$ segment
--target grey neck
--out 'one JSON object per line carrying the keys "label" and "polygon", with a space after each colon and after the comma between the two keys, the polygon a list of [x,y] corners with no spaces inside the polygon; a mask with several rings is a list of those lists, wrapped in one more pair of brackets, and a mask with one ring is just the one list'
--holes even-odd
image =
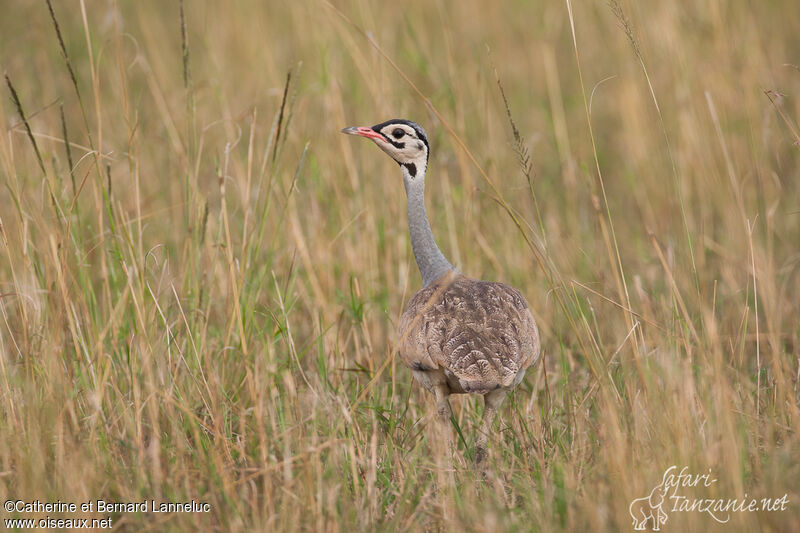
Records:
{"label": "grey neck", "polygon": [[408,221],[410,237],[414,256],[421,274],[423,285],[426,286],[454,268],[444,256],[436,244],[426,212],[424,200],[424,193],[426,165],[418,165],[415,177],[411,175],[405,166],[401,166],[405,186],[408,200]]}

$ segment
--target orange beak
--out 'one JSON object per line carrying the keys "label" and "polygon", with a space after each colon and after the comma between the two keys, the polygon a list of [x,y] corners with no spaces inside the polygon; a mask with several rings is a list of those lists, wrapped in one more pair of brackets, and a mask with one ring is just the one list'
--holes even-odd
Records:
{"label": "orange beak", "polygon": [[368,127],[348,127],[341,130],[341,132],[346,134],[353,135],[358,135],[363,137],[385,141],[382,135],[376,132]]}

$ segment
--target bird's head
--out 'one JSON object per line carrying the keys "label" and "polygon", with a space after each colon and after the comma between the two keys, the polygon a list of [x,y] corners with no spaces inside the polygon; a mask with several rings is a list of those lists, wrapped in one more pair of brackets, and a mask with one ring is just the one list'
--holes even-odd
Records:
{"label": "bird's head", "polygon": [[342,129],[342,133],[362,136],[370,139],[407,171],[412,180],[427,167],[429,151],[429,145],[424,129],[416,123],[401,119],[393,119],[371,127],[350,127]]}

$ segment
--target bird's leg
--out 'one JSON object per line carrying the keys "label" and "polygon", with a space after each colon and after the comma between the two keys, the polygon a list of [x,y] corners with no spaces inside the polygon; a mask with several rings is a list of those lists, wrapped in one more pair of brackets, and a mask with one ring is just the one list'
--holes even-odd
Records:
{"label": "bird's leg", "polygon": [[484,403],[485,405],[481,423],[476,440],[475,453],[475,460],[477,465],[482,465],[485,461],[488,455],[487,446],[488,437],[492,429],[492,423],[499,407],[502,403],[507,393],[505,389],[498,389],[484,395]]}
{"label": "bird's leg", "polygon": [[443,439],[445,443],[448,457],[453,455],[454,448],[452,432],[450,425],[450,421],[452,413],[448,398],[450,393],[449,389],[445,383],[434,385],[433,391],[435,394],[437,402],[437,417],[439,421],[439,430],[443,432]]}
{"label": "bird's leg", "polygon": [[445,383],[435,385],[434,391],[437,403],[437,414],[440,421],[445,427],[449,424],[452,412],[448,401],[449,389]]}

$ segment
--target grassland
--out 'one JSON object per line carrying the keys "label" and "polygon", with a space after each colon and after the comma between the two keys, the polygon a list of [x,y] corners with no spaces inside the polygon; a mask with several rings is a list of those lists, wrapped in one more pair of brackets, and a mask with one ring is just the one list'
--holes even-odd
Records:
{"label": "grassland", "polygon": [[[671,464],[718,479],[699,498],[788,497],[787,512],[734,513],[724,526],[702,513],[672,513],[662,531],[786,531],[800,529],[800,143],[800,18],[794,2],[565,2],[481,1],[385,2],[185,2],[183,17],[176,2],[53,2],[57,31],[45,1],[7,1],[0,25],[0,59],[7,81],[0,107],[0,435],[0,500],[208,502],[210,513],[113,513],[114,529],[123,531],[632,530],[629,503],[648,494]],[[473,433],[483,407],[478,398],[454,398],[454,416],[461,431],[455,456],[449,457],[435,426],[431,399],[392,356],[397,318],[420,282],[406,233],[404,192],[396,166],[374,147],[337,133],[345,125],[369,125],[394,117],[408,117],[427,127],[433,151],[428,182],[428,210],[439,243],[452,262],[470,276],[511,282],[524,292],[540,325],[545,359],[503,406],[490,447],[490,470],[485,480],[471,468]]]}

